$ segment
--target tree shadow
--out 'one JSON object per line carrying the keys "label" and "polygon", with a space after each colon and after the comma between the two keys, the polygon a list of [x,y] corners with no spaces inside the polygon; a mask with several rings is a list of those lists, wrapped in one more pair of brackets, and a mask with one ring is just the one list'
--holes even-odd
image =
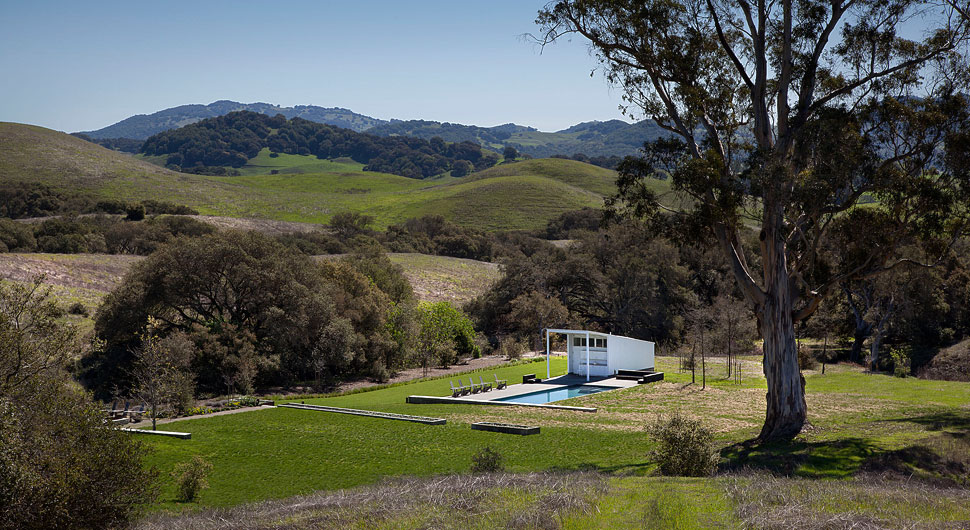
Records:
{"label": "tree shadow", "polygon": [[878,453],[879,449],[868,440],[861,438],[847,438],[833,441],[808,442],[803,440],[757,444],[749,441],[729,446],[722,450],[720,470],[725,472],[755,470],[767,471],[781,476],[802,476],[812,478],[840,478],[849,476],[858,471],[864,462]]}
{"label": "tree shadow", "polygon": [[916,416],[910,416],[880,420],[880,422],[909,423],[914,423],[919,425],[930,431],[938,432],[947,431],[952,436],[970,439],[970,410],[948,410]]}
{"label": "tree shadow", "polygon": [[547,471],[568,473],[575,472],[595,472],[607,474],[632,475],[641,474],[652,468],[655,464],[651,462],[644,462],[632,464],[626,464],[606,465],[585,462],[566,466],[552,466]]}
{"label": "tree shadow", "polygon": [[790,442],[776,442],[758,445],[753,441],[744,442],[727,447],[721,451],[722,463],[719,470],[727,472],[759,470],[782,476],[798,476],[810,478],[843,478],[862,473],[874,473],[888,477],[911,478],[947,485],[970,485],[970,411],[955,410],[908,417],[879,420],[885,422],[908,422],[920,425],[933,434],[901,449],[885,449],[864,438],[854,437],[828,441],[808,441],[797,439]]}

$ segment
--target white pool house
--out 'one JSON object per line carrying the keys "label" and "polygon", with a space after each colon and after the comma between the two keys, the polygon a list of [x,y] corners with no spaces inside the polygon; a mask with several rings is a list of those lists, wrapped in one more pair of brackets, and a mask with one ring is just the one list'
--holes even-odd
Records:
{"label": "white pool house", "polygon": [[651,370],[655,369],[653,342],[605,333],[584,330],[546,329],[547,378],[551,376],[549,362],[551,333],[566,335],[567,349],[567,372],[571,374],[584,375],[588,381],[592,377],[607,377],[615,375],[618,370]]}

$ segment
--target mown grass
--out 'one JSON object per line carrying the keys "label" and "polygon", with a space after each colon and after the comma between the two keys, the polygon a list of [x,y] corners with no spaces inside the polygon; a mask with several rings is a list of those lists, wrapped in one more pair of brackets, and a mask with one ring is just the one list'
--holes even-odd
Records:
{"label": "mown grass", "polygon": [[377,485],[336,492],[319,493],[287,500],[246,505],[229,510],[206,510],[176,518],[157,515],[146,519],[138,526],[143,529],[170,528],[278,528],[304,527],[323,528],[430,528],[453,529],[536,528],[592,529],[633,528],[665,528],[678,529],[739,528],[742,522],[733,515],[734,505],[719,482],[696,479],[666,479],[651,477],[610,477],[597,473],[556,473],[452,475],[423,479],[410,478],[385,481]]}
{"label": "mown grass", "polygon": [[[166,423],[165,430],[192,432],[192,440],[145,439],[155,449],[147,459],[163,473],[162,496],[156,509],[177,509],[174,485],[168,475],[176,464],[198,454],[212,462],[211,488],[201,494],[200,503],[207,506],[229,506],[246,502],[373,483],[387,476],[413,475],[418,476],[467,472],[473,455],[487,444],[504,455],[509,470],[519,472],[553,469],[596,469],[635,472],[645,468],[647,441],[638,433],[617,434],[576,428],[544,428],[540,435],[518,437],[471,430],[467,424],[451,421],[443,427],[303,410],[278,408],[238,414]],[[448,383],[441,379],[330,398],[305,399],[309,403],[435,416],[446,408],[461,408],[472,414],[483,407],[476,405],[406,405],[403,398],[412,393],[441,393]],[[532,363],[489,370],[511,381],[537,369]]]}
{"label": "mown grass", "polygon": [[681,530],[727,528],[740,528],[740,522],[734,513],[734,505],[718,482],[704,479],[647,477],[626,477],[612,479],[609,491],[597,498],[595,509],[587,513],[574,514],[566,519],[563,528],[592,529],[635,528],[660,528]]}
{"label": "mown grass", "polygon": [[[970,384],[947,383],[952,398],[933,405],[907,401],[912,392],[936,387],[940,382],[912,380],[900,400],[859,395],[860,376],[876,389],[897,380],[888,376],[860,374],[846,366],[822,374],[808,374],[811,427],[792,443],[749,447],[741,442],[756,435],[763,416],[763,381],[748,373],[750,386],[733,386],[729,381],[711,377],[706,391],[687,381],[691,374],[669,372],[668,382],[574,398],[568,404],[596,406],[597,413],[476,405],[409,405],[404,400],[410,394],[448,395],[447,377],[332,397],[305,398],[304,402],[447,418],[448,424],[440,427],[300,410],[277,409],[168,423],[166,429],[193,432],[193,440],[147,440],[156,450],[149,461],[165,472],[198,453],[215,463],[211,489],[203,493],[200,506],[220,506],[374,483],[387,476],[425,476],[468,472],[473,454],[487,444],[505,456],[510,471],[583,470],[639,477],[653,472],[645,426],[663,414],[679,411],[700,417],[705,424],[717,430],[724,470],[747,473],[754,470],[815,480],[836,479],[835,483],[874,470],[905,471],[927,479],[952,481],[958,453],[967,450],[960,440],[970,432]],[[638,517],[682,528],[732,526],[731,510],[722,497],[705,493],[708,483],[645,478],[628,492],[622,488],[599,505],[599,509],[628,515],[636,504]],[[539,436],[517,437],[469,430],[467,423],[485,420],[539,425],[543,430]],[[515,383],[524,373],[544,373],[544,361],[479,371],[467,375],[491,377],[492,372]],[[178,509],[172,484],[166,481],[158,509]],[[565,372],[565,358],[552,358],[552,375]],[[660,367],[678,362],[675,358],[659,358]]]}
{"label": "mown grass", "polygon": [[229,509],[207,509],[178,516],[158,514],[142,519],[137,529],[291,528],[444,529],[609,529],[620,528],[711,529],[760,528],[769,529],[902,528],[965,528],[970,519],[970,490],[941,487],[917,482],[888,480],[874,475],[839,481],[789,478],[759,473],[702,478],[646,477],[614,477],[594,472],[494,474],[457,474],[385,480],[376,485],[244,505]]}

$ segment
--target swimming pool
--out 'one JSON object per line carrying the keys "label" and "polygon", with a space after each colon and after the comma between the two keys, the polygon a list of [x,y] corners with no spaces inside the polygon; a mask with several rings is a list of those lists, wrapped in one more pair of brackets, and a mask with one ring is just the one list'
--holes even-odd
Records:
{"label": "swimming pool", "polygon": [[543,390],[504,398],[495,399],[494,401],[536,404],[542,404],[571,398],[616,389],[611,387],[588,385],[578,385],[547,390]]}

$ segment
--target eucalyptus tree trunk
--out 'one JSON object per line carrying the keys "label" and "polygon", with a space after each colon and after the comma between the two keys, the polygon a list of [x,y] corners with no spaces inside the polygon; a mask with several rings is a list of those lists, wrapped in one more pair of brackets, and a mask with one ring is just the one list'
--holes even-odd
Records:
{"label": "eucalyptus tree trunk", "polygon": [[799,368],[793,314],[794,294],[787,262],[786,249],[780,229],[782,216],[766,209],[763,229],[761,234],[763,251],[764,295],[760,310],[760,325],[764,343],[763,367],[768,387],[765,424],[758,438],[764,441],[775,439],[790,439],[800,432],[806,420],[807,410],[804,391],[805,383]]}

